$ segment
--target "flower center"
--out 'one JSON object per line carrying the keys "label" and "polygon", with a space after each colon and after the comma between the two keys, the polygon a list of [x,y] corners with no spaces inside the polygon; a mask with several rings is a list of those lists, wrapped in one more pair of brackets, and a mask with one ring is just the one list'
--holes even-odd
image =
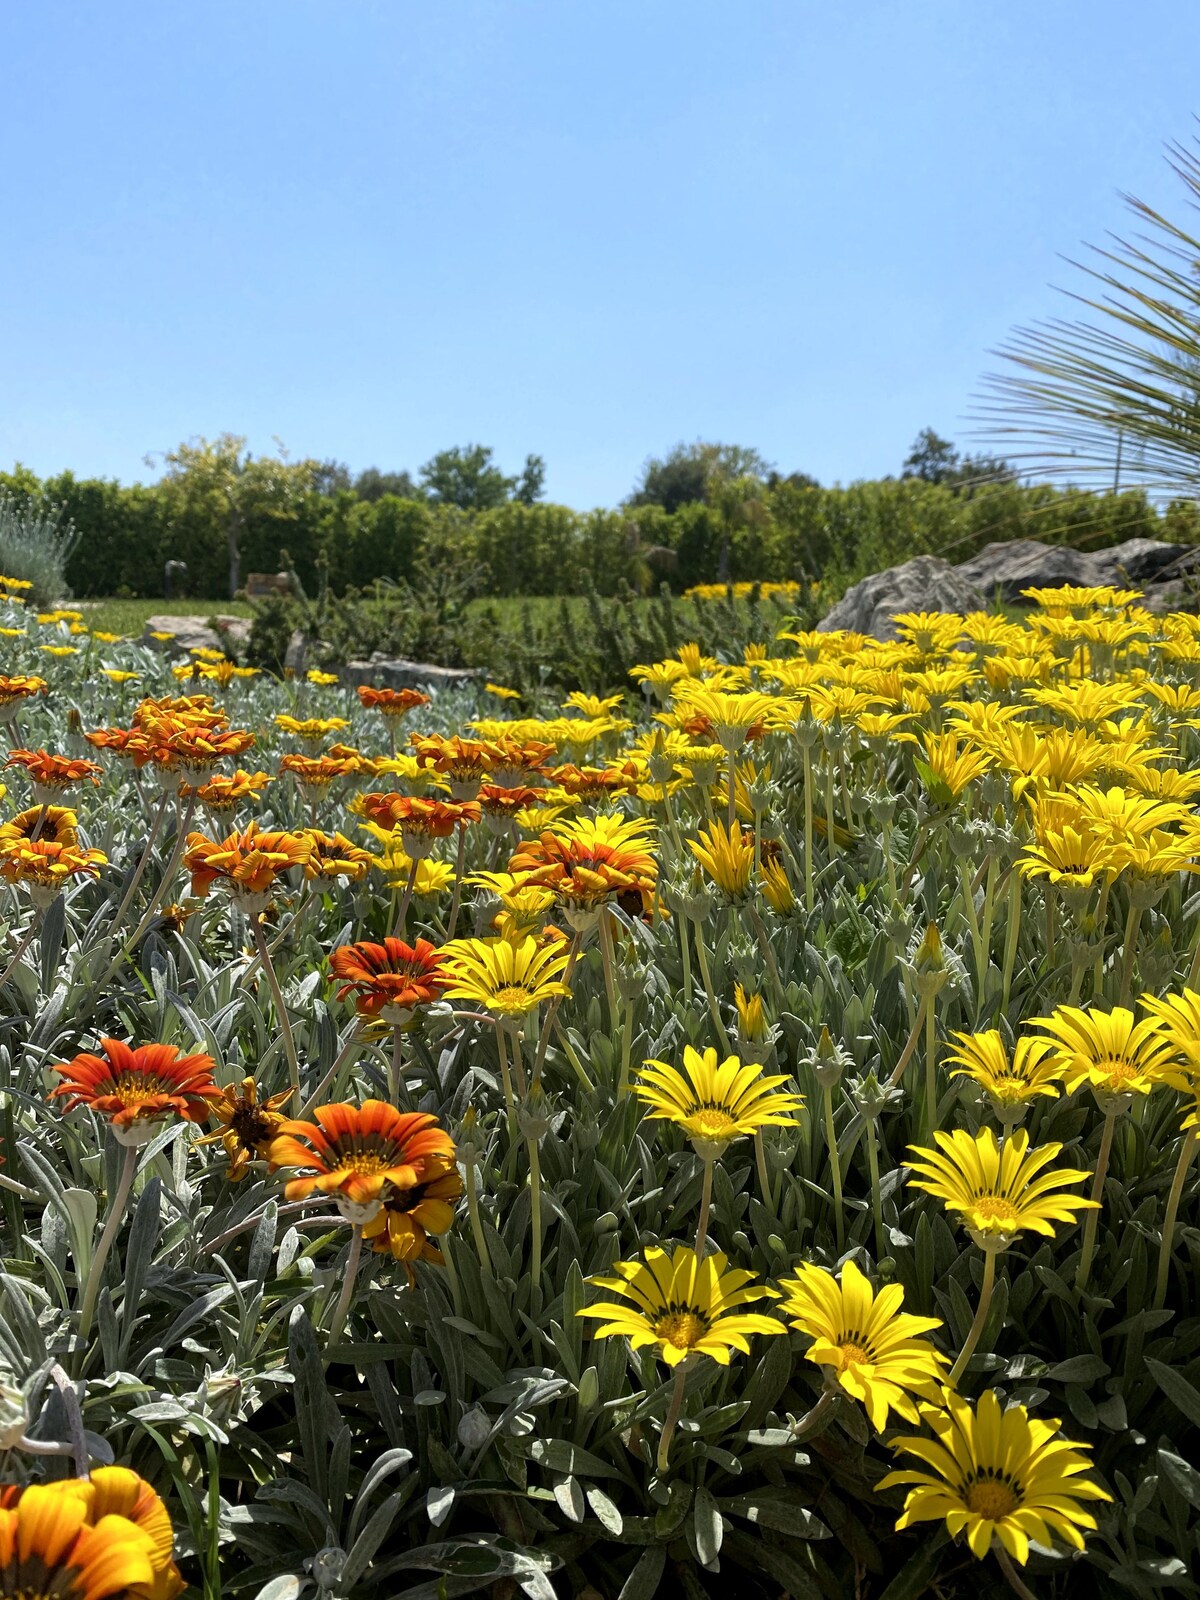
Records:
{"label": "flower center", "polygon": [[973,1210],[980,1216],[1006,1230],[1015,1228],[1018,1218],[1018,1212],[1009,1197],[992,1194],[983,1194],[976,1197],[973,1202]]}
{"label": "flower center", "polygon": [[872,1359],[870,1352],[864,1344],[852,1339],[846,1339],[839,1346],[841,1355],[838,1370],[843,1371],[850,1367],[861,1365],[870,1364]]}
{"label": "flower center", "polygon": [[1008,1484],[993,1477],[982,1477],[968,1488],[965,1499],[968,1510],[985,1520],[998,1521],[1012,1514],[1021,1504],[1020,1498]]}
{"label": "flower center", "polygon": [[503,1012],[522,1012],[529,1008],[530,991],[521,985],[508,985],[497,990],[488,1004],[491,1009]]}
{"label": "flower center", "polygon": [[690,1119],[694,1132],[704,1137],[727,1140],[736,1136],[738,1130],[734,1119],[723,1109],[713,1106],[702,1106],[695,1110]]}
{"label": "flower center", "polygon": [[140,1074],[126,1074],[117,1079],[114,1090],[116,1096],[124,1106],[137,1104],[163,1091],[162,1085],[157,1078]]}
{"label": "flower center", "polygon": [[670,1309],[659,1318],[654,1327],[654,1331],[657,1337],[675,1348],[687,1350],[694,1348],[707,1331],[708,1326],[707,1319],[693,1309],[685,1307]]}
{"label": "flower center", "polygon": [[1124,1084],[1138,1073],[1136,1063],[1123,1058],[1110,1057],[1097,1062],[1096,1066],[1097,1070],[1105,1074],[1111,1084],[1116,1085]]}
{"label": "flower center", "polygon": [[244,1146],[254,1149],[271,1137],[272,1131],[271,1121],[256,1107],[244,1105],[235,1111],[230,1120],[230,1126]]}

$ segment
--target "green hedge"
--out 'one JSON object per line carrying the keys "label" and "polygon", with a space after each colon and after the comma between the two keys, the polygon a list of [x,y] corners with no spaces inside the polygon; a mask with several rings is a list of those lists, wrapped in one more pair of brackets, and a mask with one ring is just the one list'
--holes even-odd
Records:
{"label": "green hedge", "polygon": [[[784,486],[755,493],[731,512],[696,503],[669,514],[657,507],[580,512],[559,505],[513,503],[475,514],[387,496],[369,504],[349,493],[304,495],[285,508],[261,507],[251,512],[241,532],[242,572],[278,570],[287,555],[310,594],[326,580],[333,589],[363,588],[379,579],[410,583],[448,554],[477,570],[480,592],[497,596],[615,593],[627,586],[653,592],[665,579],[676,592],[702,582],[823,577],[833,591],[854,578],[924,551],[961,561],[992,540],[1026,538],[1096,547],[1133,537],[1164,537],[1191,543],[1200,539],[1197,510],[1182,504],[1161,512],[1139,493],[1099,495],[1044,486],[996,485],[966,495],[918,480],[888,480],[828,489]],[[165,561],[186,560],[191,595],[215,600],[226,596],[226,535],[220,505],[181,496],[165,484],[124,486],[110,480],[80,480],[68,472],[43,481],[21,469],[0,476],[0,485],[58,504],[82,534],[66,574],[76,596],[121,595],[152,598],[161,594]]]}

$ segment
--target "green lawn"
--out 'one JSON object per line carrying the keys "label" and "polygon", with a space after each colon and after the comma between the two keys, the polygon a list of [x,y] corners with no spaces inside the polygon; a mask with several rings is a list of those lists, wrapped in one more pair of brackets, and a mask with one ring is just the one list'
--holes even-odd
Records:
{"label": "green lawn", "polygon": [[86,625],[94,631],[117,633],[129,637],[139,637],[149,616],[169,614],[207,617],[218,614],[248,617],[253,613],[250,604],[244,601],[179,599],[170,601],[165,600],[107,599],[75,601],[66,604],[83,612]]}

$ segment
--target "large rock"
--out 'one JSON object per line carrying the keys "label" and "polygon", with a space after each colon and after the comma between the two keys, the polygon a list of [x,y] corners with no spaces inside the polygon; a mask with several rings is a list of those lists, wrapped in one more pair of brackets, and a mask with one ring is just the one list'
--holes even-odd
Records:
{"label": "large rock", "polygon": [[351,687],[366,685],[394,689],[411,688],[435,692],[466,686],[481,680],[485,675],[477,669],[457,669],[387,657],[377,653],[367,660],[350,660],[337,670],[341,684]]}
{"label": "large rock", "polygon": [[[211,627],[200,616],[162,614],[151,616],[146,622],[140,643],[170,655],[186,655],[194,649],[215,649],[231,654],[239,652],[247,643],[252,626],[248,618],[218,613],[212,620],[217,626]],[[153,637],[155,633],[171,635],[166,640]]]}
{"label": "large rock", "polygon": [[960,576],[983,592],[988,601],[1018,602],[1026,589],[1067,585],[1090,586],[1109,585],[1141,587],[1151,584],[1187,550],[1185,546],[1154,540],[1138,538],[1098,551],[1081,551],[1067,546],[1049,545],[1027,539],[991,543],[955,569]]}
{"label": "large rock", "polygon": [[920,555],[901,565],[870,576],[851,587],[818,626],[819,631],[846,630],[870,635],[880,639],[894,639],[899,636],[892,620],[895,615],[907,612],[936,611],[964,613],[985,608],[984,594],[940,556]]}

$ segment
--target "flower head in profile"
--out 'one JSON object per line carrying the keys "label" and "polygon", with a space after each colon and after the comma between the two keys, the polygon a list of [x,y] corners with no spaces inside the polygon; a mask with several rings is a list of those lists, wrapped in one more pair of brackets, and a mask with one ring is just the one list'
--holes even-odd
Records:
{"label": "flower head in profile", "polygon": [[425,1165],[425,1175],[420,1182],[404,1188],[389,1183],[381,1193],[382,1208],[364,1228],[364,1237],[377,1253],[387,1253],[400,1262],[423,1259],[440,1264],[444,1257],[428,1240],[448,1232],[453,1223],[455,1203],[463,1195],[464,1185],[453,1160],[430,1158]]}
{"label": "flower head in profile", "polygon": [[727,1257],[717,1250],[698,1260],[689,1246],[676,1246],[671,1254],[653,1245],[645,1250],[644,1260],[614,1262],[611,1276],[598,1276],[589,1280],[599,1288],[621,1297],[582,1308],[580,1316],[601,1319],[595,1337],[627,1337],[635,1350],[650,1346],[672,1368],[694,1354],[706,1355],[722,1365],[729,1365],[734,1349],[748,1355],[751,1334],[774,1335],[786,1333],[784,1325],[774,1318],[741,1309],[752,1302],[774,1295],[772,1290],[755,1282],[751,1272],[728,1267]]}
{"label": "flower head in profile", "polygon": [[282,1110],[295,1091],[289,1088],[260,1101],[256,1080],[248,1075],[240,1083],[225,1086],[210,1104],[209,1112],[219,1122],[217,1129],[195,1141],[202,1145],[220,1141],[228,1158],[227,1179],[236,1183],[245,1177],[251,1160],[264,1158],[270,1142],[278,1133],[284,1121]]}
{"label": "flower head in profile", "polygon": [[269,1146],[267,1156],[272,1168],[297,1168],[306,1174],[289,1181],[284,1189],[287,1200],[302,1200],[315,1191],[332,1196],[347,1219],[363,1225],[377,1216],[386,1188],[409,1189],[424,1181],[434,1160],[439,1174],[454,1157],[454,1143],[432,1114],[400,1111],[385,1102],[369,1099],[361,1107],[345,1102],[317,1107],[314,1122],[286,1120]]}
{"label": "flower head in profile", "polygon": [[545,1002],[570,993],[562,979],[570,954],[558,943],[544,944],[532,936],[516,940],[467,938],[452,940],[442,947],[447,998],[468,1000],[487,1009],[496,1018],[514,1023]]}
{"label": "flower head in profile", "polygon": [[373,823],[380,827],[400,830],[406,853],[414,860],[421,860],[431,854],[438,839],[448,838],[460,827],[479,821],[482,812],[476,800],[450,802],[418,796],[409,796],[393,793],[369,793],[361,797],[361,812]]}
{"label": "flower head in profile", "polygon": [[604,905],[626,894],[638,896],[644,909],[652,896],[659,869],[652,851],[652,831],[648,823],[613,813],[555,825],[521,847],[510,860],[509,871],[530,883],[551,889],[570,918],[587,920],[597,914]]}
{"label": "flower head in profile", "polygon": [[745,900],[750,895],[755,863],[754,835],[735,821],[728,829],[722,821],[716,820],[694,840],[687,840],[688,847],[708,879],[716,885],[730,902]]}
{"label": "flower head in profile", "polygon": [[328,833],[312,828],[300,831],[311,843],[311,851],[304,864],[304,875],[308,880],[343,878],[355,883],[365,877],[374,860],[370,853],[353,843],[340,833]]}
{"label": "flower head in profile", "polygon": [[62,843],[40,838],[36,840],[0,840],[0,877],[28,890],[35,905],[45,907],[58,897],[74,878],[95,877],[108,858],[99,849],[83,849],[73,843]]}
{"label": "flower head in profile", "polygon": [[991,1029],[975,1033],[957,1032],[952,1036],[957,1048],[946,1055],[947,1061],[956,1065],[951,1077],[969,1077],[979,1085],[987,1095],[996,1116],[1006,1125],[1020,1121],[1037,1097],[1056,1097],[1063,1074],[1062,1064],[1051,1057],[1051,1046],[1048,1040],[1023,1037],[1018,1039],[1010,1053],[999,1030]]}
{"label": "flower head in profile", "polygon": [[1060,1421],[1031,1418],[1023,1405],[1004,1407],[994,1390],[986,1390],[974,1406],[947,1390],[943,1409],[927,1408],[924,1415],[934,1437],[905,1437],[893,1441],[893,1450],[918,1458],[922,1468],[893,1471],[878,1484],[880,1490],[902,1486],[909,1488],[897,1530],[925,1521],[943,1521],[952,1538],[964,1534],[973,1556],[983,1561],[997,1539],[1010,1557],[1024,1565],[1031,1541],[1048,1547],[1056,1536],[1079,1551],[1084,1545],[1083,1532],[1096,1529],[1095,1517],[1085,1508],[1085,1502],[1111,1500],[1111,1496],[1085,1474],[1093,1468],[1085,1446],[1059,1436]]}
{"label": "flower head in profile", "polygon": [[166,1120],[175,1117],[198,1123],[208,1116],[211,1101],[222,1093],[213,1079],[213,1060],[206,1054],[181,1056],[176,1046],[157,1043],[134,1047],[114,1039],[104,1038],[100,1041],[103,1056],[83,1052],[53,1070],[64,1080],[50,1092],[53,1097],[67,1096],[67,1111],[84,1105],[109,1120],[120,1143],[132,1145],[146,1143]]}
{"label": "flower head in profile", "polygon": [[914,1398],[936,1401],[949,1362],[924,1335],[942,1325],[939,1319],[902,1312],[904,1290],[900,1284],[890,1283],[877,1294],[852,1260],[845,1261],[839,1277],[821,1267],[802,1263],[794,1279],[780,1281],[784,1297],[780,1309],[812,1341],[805,1358],[823,1368],[840,1388],[863,1404],[876,1431],[884,1431],[890,1410],[914,1424],[920,1420]]}
{"label": "flower head in profile", "polygon": [[1068,1093],[1086,1083],[1103,1106],[1120,1096],[1147,1095],[1163,1081],[1162,1074],[1171,1057],[1171,1046],[1153,1015],[1136,1022],[1132,1010],[1118,1006],[1109,1012],[1062,1005],[1047,1017],[1036,1019],[1034,1025],[1042,1030],[1050,1050],[1049,1058],[1062,1074]]}
{"label": "flower head in profile", "polygon": [[8,675],[0,674],[0,722],[11,721],[16,712],[25,701],[35,695],[48,693],[48,684],[43,678],[31,675]]}
{"label": "flower head in profile", "polygon": [[191,873],[193,894],[204,899],[215,884],[225,888],[249,915],[265,910],[277,878],[292,867],[305,865],[312,851],[312,840],[300,833],[263,832],[252,821],[245,830],[217,842],[198,832],[189,834],[183,860],[184,867]]}
{"label": "flower head in profile", "polygon": [[186,797],[192,794],[213,813],[222,813],[234,810],[239,804],[259,802],[268,784],[274,781],[269,773],[261,771],[250,773],[240,767],[231,775],[215,775],[202,785],[194,789],[188,784],[181,785],[180,794]]}
{"label": "flower head in profile", "polygon": [[292,776],[305,799],[313,804],[323,798],[333,784],[353,776],[359,771],[360,763],[356,758],[340,758],[329,755],[311,756],[288,754],[282,757],[279,764],[280,774],[287,773]]}
{"label": "flower head in profile", "polygon": [[44,750],[14,749],[8,757],[6,765],[23,767],[28,773],[33,785],[35,799],[46,804],[53,796],[70,787],[89,781],[96,785],[103,768],[97,763],[82,759],[75,759],[54,755]]}
{"label": "flower head in profile", "polygon": [[1057,1224],[1073,1224],[1079,1212],[1096,1208],[1096,1202],[1061,1192],[1091,1176],[1088,1171],[1050,1166],[1061,1153],[1062,1145],[1054,1141],[1030,1150],[1027,1132],[1019,1129],[1000,1145],[992,1128],[984,1128],[974,1136],[962,1129],[947,1133],[936,1129],[933,1136],[938,1149],[910,1146],[911,1185],[936,1197],[958,1218],[978,1246],[986,1250],[1005,1250],[1021,1232],[1028,1230],[1052,1238]]}
{"label": "flower head in profile", "polygon": [[360,942],[339,947],[330,953],[329,964],[334,977],[341,985],[337,992],[339,1001],[352,995],[357,1012],[364,1017],[378,1017],[397,1025],[406,1025],[415,1010],[439,999],[447,983],[442,953],[426,940],[419,939],[411,945],[390,936],[379,943]]}
{"label": "flower head in profile", "polygon": [[273,720],[280,731],[291,735],[313,748],[319,748],[329,737],[346,729],[350,724],[346,718],[334,717],[298,719],[286,714],[277,714]]}
{"label": "flower head in profile", "polygon": [[363,685],[357,691],[360,702],[365,709],[374,709],[386,717],[400,719],[413,709],[430,703],[430,696],[419,691],[407,688],[396,690]]}
{"label": "flower head in profile", "polygon": [[767,1126],[795,1126],[804,1097],[779,1088],[788,1081],[785,1075],[765,1075],[760,1065],[746,1065],[733,1055],[718,1064],[716,1048],[708,1047],[702,1054],[688,1045],[684,1050],[682,1070],[660,1060],[647,1060],[634,1087],[638,1098],[649,1108],[648,1117],[674,1121],[684,1130],[703,1159],[718,1159],[731,1141],[754,1133]]}

